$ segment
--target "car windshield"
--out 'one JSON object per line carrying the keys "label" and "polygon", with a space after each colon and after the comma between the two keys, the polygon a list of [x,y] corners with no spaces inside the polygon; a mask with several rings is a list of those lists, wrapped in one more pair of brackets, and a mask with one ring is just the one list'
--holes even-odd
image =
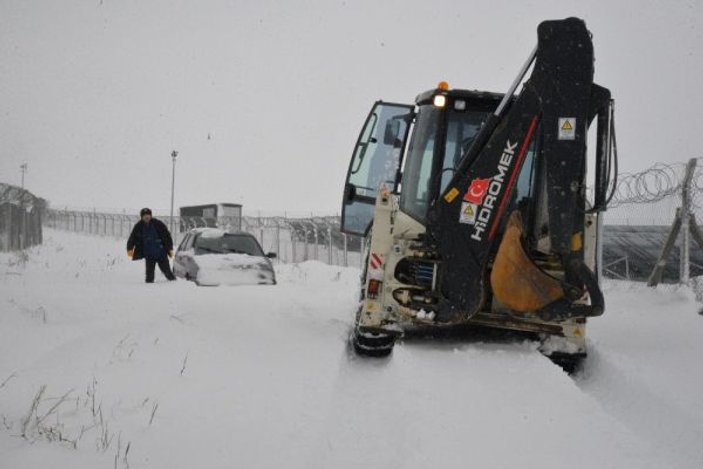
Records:
{"label": "car windshield", "polygon": [[264,256],[256,240],[251,236],[232,234],[224,234],[224,236],[210,237],[203,235],[197,237],[194,246],[196,255],[205,254],[227,254],[231,253],[246,254],[254,256]]}

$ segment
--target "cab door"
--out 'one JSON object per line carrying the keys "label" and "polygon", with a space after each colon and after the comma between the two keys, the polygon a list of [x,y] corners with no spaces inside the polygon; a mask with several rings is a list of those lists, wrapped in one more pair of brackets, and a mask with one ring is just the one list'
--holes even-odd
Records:
{"label": "cab door", "polygon": [[375,201],[380,188],[384,186],[390,191],[396,191],[400,180],[400,167],[410,125],[414,117],[414,105],[409,105],[377,101],[372,108],[358,138],[350,163],[345,184],[342,207],[342,221],[341,230],[348,234],[364,236],[373,218]]}

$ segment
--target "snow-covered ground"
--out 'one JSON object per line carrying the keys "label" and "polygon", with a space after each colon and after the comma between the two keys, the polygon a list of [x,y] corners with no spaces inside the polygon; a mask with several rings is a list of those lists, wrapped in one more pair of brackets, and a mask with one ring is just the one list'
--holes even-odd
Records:
{"label": "snow-covered ground", "polygon": [[590,322],[590,356],[582,373],[570,378],[540,354],[533,343],[439,342],[415,340],[399,344],[389,360],[362,360],[349,354],[346,340],[356,303],[358,270],[313,263],[277,266],[278,286],[200,288],[184,280],[167,284],[157,271],[157,284],[143,284],[143,264],[129,261],[121,241],[49,231],[43,246],[30,250],[26,260],[13,253],[0,255],[0,468],[8,468],[292,468],[517,468],[703,468],[703,319],[691,293],[684,289],[649,289],[641,285],[609,282],[606,286],[608,311]]}

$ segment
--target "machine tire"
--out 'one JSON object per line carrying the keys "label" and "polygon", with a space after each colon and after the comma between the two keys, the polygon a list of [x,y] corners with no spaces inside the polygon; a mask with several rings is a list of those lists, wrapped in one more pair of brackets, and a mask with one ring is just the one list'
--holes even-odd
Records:
{"label": "machine tire", "polygon": [[583,363],[587,355],[586,353],[574,353],[554,352],[547,356],[552,362],[562,368],[567,374],[571,375],[582,369]]}
{"label": "machine tire", "polygon": [[361,330],[359,324],[360,320],[361,306],[356,314],[354,325],[349,340],[350,344],[357,355],[371,357],[385,357],[391,354],[396,340],[396,336],[380,332],[376,332]]}
{"label": "machine tire", "polygon": [[354,350],[357,355],[372,357],[385,357],[391,355],[395,342],[395,337],[391,335],[382,333],[377,333],[363,332],[355,328],[350,339]]}

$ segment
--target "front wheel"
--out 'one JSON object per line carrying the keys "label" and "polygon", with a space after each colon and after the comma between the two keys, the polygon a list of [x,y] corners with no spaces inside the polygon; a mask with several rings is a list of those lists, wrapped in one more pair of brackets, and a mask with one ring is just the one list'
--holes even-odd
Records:
{"label": "front wheel", "polygon": [[372,357],[385,357],[391,354],[396,340],[396,336],[382,332],[375,331],[371,331],[361,327],[359,323],[361,310],[358,311],[355,323],[350,338],[350,343],[357,355]]}
{"label": "front wheel", "polygon": [[385,357],[391,354],[395,343],[395,336],[383,333],[362,331],[355,327],[350,340],[356,354],[363,356],[374,357]]}

